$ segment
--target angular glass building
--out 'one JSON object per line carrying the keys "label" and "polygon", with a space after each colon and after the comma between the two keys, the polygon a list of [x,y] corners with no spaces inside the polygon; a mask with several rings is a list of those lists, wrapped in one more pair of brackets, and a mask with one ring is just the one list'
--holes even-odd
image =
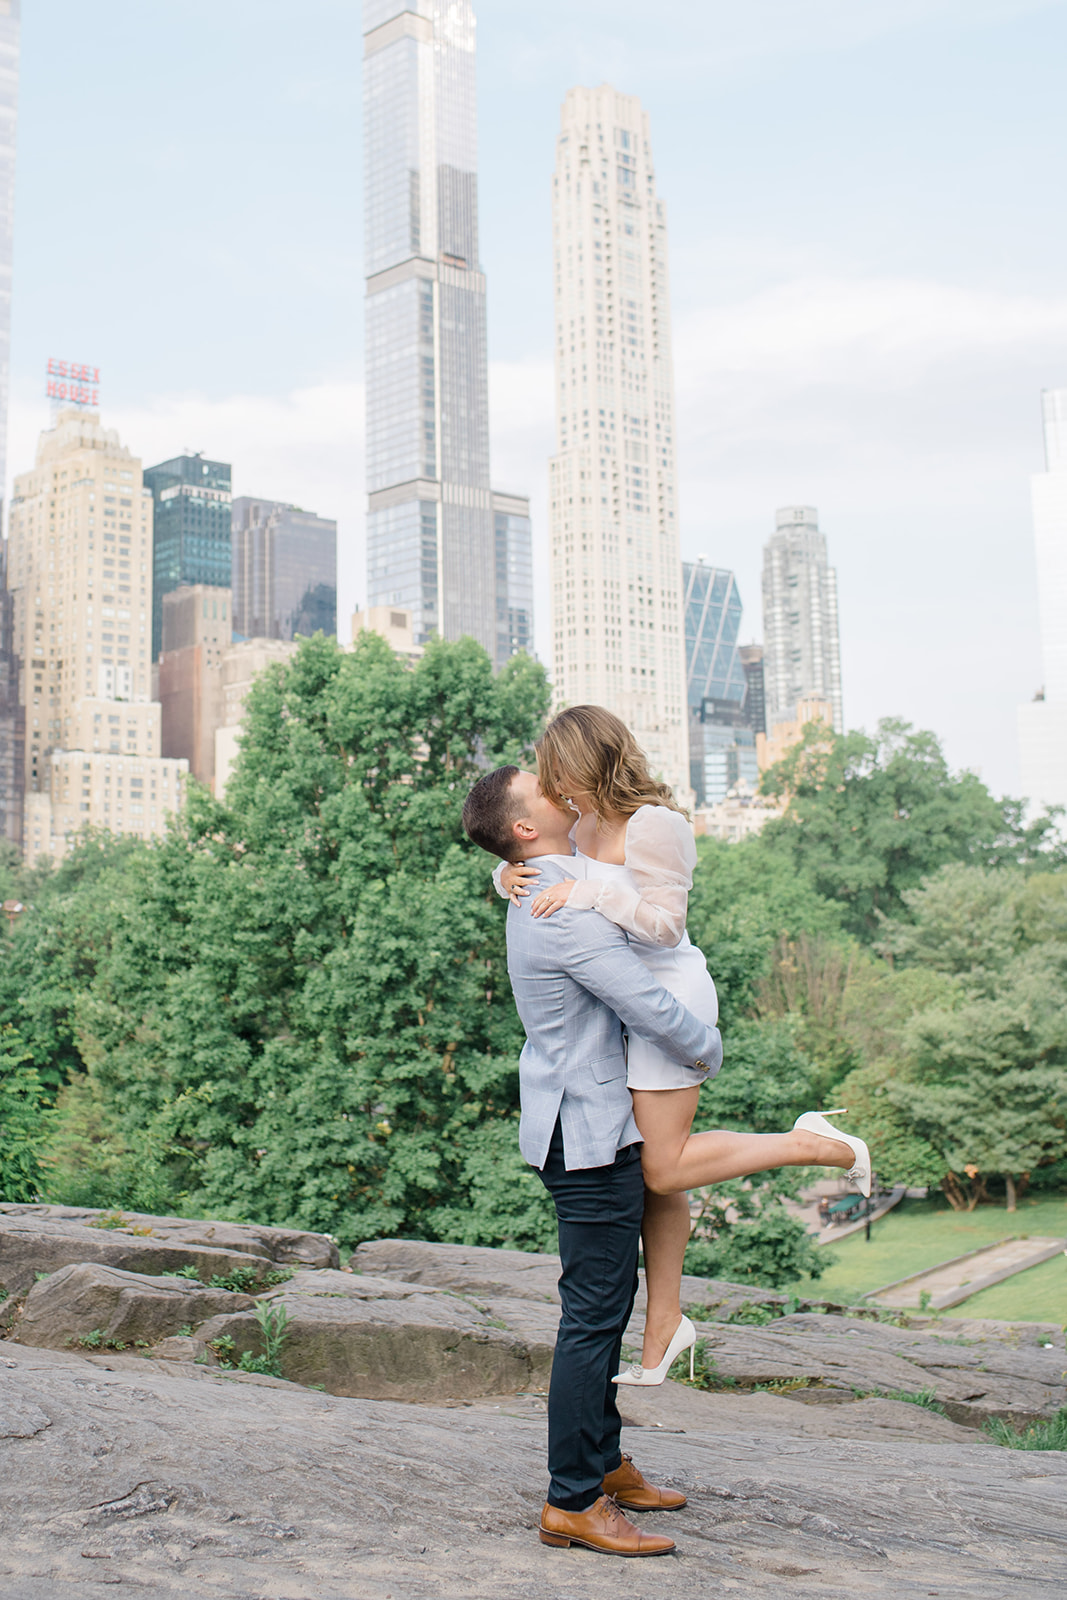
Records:
{"label": "angular glass building", "polygon": [[[531,607],[528,591],[516,600],[498,585],[498,528],[490,485],[485,278],[478,261],[474,13],[469,0],[365,0],[366,427],[368,606],[400,606],[412,612],[415,641],[423,644],[434,632],[451,639],[470,634],[500,663],[501,614]],[[517,575],[528,565],[528,556],[514,560]],[[524,536],[516,526],[507,536],[520,544]]]}
{"label": "angular glass building", "polygon": [[698,806],[715,805],[742,779],[755,788],[758,776],[753,710],[762,717],[762,706],[749,706],[751,682],[738,644],[743,607],[733,572],[699,562],[682,564],[691,786]]}
{"label": "angular glass building", "polygon": [[337,589],[336,566],[337,522],[286,504],[240,496],[233,503],[232,608],[234,637],[290,640],[320,632],[335,636]]}
{"label": "angular glass building", "polygon": [[228,588],[231,578],[231,465],[207,460],[198,453],[176,458],[144,470],[143,481],[153,494],[155,538],[153,562],[152,660],[157,661],[162,647],[162,596],[182,585],[201,584]]}
{"label": "angular glass building", "polygon": [[683,564],[684,621],[686,646],[687,698],[690,707],[698,709],[706,698],[741,703],[745,695],[745,678],[738,647],[742,613],[742,604],[733,572],[699,562]]}

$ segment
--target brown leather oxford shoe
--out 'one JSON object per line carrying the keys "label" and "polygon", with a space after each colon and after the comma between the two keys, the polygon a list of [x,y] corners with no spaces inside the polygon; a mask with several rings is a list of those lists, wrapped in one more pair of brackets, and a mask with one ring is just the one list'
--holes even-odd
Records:
{"label": "brown leather oxford shoe", "polygon": [[619,1506],[627,1510],[676,1510],[686,1505],[687,1497],[678,1491],[658,1488],[649,1484],[628,1454],[623,1454],[620,1466],[604,1478],[602,1485],[604,1493],[614,1498]]}
{"label": "brown leather oxford shoe", "polygon": [[546,1503],[543,1509],[539,1531],[540,1541],[548,1545],[565,1548],[577,1544],[596,1551],[627,1557],[662,1555],[674,1549],[674,1541],[663,1536],[643,1533],[625,1516],[611,1497],[604,1494],[585,1512],[569,1512]]}

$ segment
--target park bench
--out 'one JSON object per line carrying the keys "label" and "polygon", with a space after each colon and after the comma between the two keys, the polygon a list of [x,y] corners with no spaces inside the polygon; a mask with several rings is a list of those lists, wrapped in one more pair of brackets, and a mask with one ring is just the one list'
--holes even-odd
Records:
{"label": "park bench", "polygon": [[831,1201],[825,1196],[820,1203],[820,1220],[825,1224],[839,1224],[851,1221],[863,1215],[868,1203],[865,1197],[859,1194],[849,1194]]}

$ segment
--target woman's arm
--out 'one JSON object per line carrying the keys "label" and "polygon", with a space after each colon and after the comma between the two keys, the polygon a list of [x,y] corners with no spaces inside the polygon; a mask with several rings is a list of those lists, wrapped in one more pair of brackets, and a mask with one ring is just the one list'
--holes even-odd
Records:
{"label": "woman's arm", "polygon": [[591,877],[568,884],[555,884],[541,893],[530,908],[533,916],[549,915],[565,903],[572,909],[593,909],[645,942],[671,947],[678,945],[685,931],[688,896],[697,855],[690,825],[682,815],[665,807],[645,806],[633,815],[627,826],[625,860],[633,875],[636,888],[616,881]]}

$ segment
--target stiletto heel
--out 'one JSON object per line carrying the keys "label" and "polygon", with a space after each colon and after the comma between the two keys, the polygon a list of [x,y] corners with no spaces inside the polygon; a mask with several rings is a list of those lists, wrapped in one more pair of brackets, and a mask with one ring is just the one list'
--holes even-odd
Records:
{"label": "stiletto heel", "polygon": [[695,1382],[694,1355],[695,1344],[689,1346],[690,1382]]}
{"label": "stiletto heel", "polygon": [[[807,1112],[798,1117],[794,1124],[794,1128],[814,1133],[848,1146],[852,1151],[854,1159],[852,1167],[846,1174],[847,1179],[855,1184],[861,1194],[870,1197],[872,1176],[869,1149],[863,1140],[842,1132],[827,1121],[826,1115],[815,1112]],[[846,1108],[837,1108],[828,1115],[847,1115]]]}
{"label": "stiletto heel", "polygon": [[690,1319],[683,1315],[676,1331],[669,1344],[663,1359],[657,1367],[646,1371],[639,1363],[633,1363],[626,1369],[617,1374],[612,1380],[615,1384],[638,1386],[657,1386],[663,1383],[672,1364],[683,1351],[688,1348],[690,1356],[691,1379],[693,1375],[693,1349],[696,1338],[696,1331]]}

